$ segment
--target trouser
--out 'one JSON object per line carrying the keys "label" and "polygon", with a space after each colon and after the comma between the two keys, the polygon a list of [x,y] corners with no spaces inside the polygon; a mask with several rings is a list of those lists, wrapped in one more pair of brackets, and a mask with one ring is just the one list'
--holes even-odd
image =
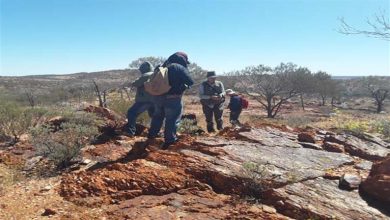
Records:
{"label": "trouser", "polygon": [[165,118],[165,124],[164,135],[165,143],[172,143],[177,140],[176,131],[181,118],[183,106],[181,96],[177,96],[171,97],[167,95],[157,96],[153,97],[154,108],[154,112],[151,123],[151,126],[149,130],[148,138],[156,138],[162,126]]}
{"label": "trouser", "polygon": [[215,105],[212,107],[211,107],[207,105],[202,105],[203,109],[203,113],[204,113],[206,118],[207,128],[208,132],[213,132],[214,130],[213,116],[215,117],[216,125],[217,123],[217,128],[218,130],[222,130],[223,128],[223,122],[222,117],[223,113],[223,109],[222,105]]}
{"label": "trouser", "polygon": [[128,110],[127,115],[128,123],[127,121],[126,132],[127,132],[132,135],[135,135],[136,133],[136,120],[138,116],[142,113],[146,111],[148,111],[149,116],[152,117],[153,113],[153,108],[154,110],[153,103],[151,102],[135,102]]}
{"label": "trouser", "polygon": [[241,110],[232,111],[231,109],[230,116],[230,121],[232,125],[236,125],[241,123],[239,121],[238,119],[240,115],[242,110],[240,109]]}

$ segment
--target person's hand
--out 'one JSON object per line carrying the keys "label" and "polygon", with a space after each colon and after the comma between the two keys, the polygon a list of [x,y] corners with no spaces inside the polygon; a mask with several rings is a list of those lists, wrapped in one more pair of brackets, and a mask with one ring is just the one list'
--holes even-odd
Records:
{"label": "person's hand", "polygon": [[211,99],[216,101],[220,99],[220,97],[218,96],[211,96]]}

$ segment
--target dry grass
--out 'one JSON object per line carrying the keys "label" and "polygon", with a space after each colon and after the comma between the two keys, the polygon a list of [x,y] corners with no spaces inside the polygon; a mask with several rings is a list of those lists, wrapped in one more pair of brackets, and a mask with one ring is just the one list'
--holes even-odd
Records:
{"label": "dry grass", "polygon": [[22,180],[23,178],[23,177],[20,172],[16,171],[18,170],[11,169],[6,166],[2,164],[0,164],[0,196],[4,194],[4,193],[7,189],[9,187]]}

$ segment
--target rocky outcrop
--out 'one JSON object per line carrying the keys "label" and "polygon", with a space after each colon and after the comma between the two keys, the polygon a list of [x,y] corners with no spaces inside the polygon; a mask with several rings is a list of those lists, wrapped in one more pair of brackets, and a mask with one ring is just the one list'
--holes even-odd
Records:
{"label": "rocky outcrop", "polygon": [[384,202],[388,204],[388,208],[390,205],[390,154],[387,158],[382,161],[378,162],[373,165],[370,173],[368,177],[361,185],[361,190],[367,194],[380,201]]}
{"label": "rocky outcrop", "polygon": [[[356,190],[347,191],[340,189],[338,179],[347,173],[357,174],[368,173],[367,169],[358,169],[354,167],[366,161],[341,153],[305,148],[299,143],[297,134],[292,132],[269,127],[254,129],[245,127],[237,129],[226,129],[217,136],[201,136],[196,138],[185,136],[165,151],[157,147],[163,142],[158,138],[144,149],[138,147],[142,137],[137,137],[139,141],[135,142],[131,139],[119,141],[117,148],[121,148],[114,157],[106,154],[113,154],[116,148],[108,142],[85,151],[85,156],[98,156],[102,154],[104,159],[97,165],[85,170],[70,173],[63,176],[59,191],[64,198],[77,204],[95,207],[100,206],[108,207],[106,212],[114,219],[122,219],[157,218],[163,216],[169,219],[181,218],[190,219],[288,219],[289,217],[299,219],[373,219],[387,219],[386,215],[376,208],[369,206]],[[248,197],[265,204],[248,204]],[[324,140],[315,136],[316,143]],[[108,152],[103,149],[113,149]]]}
{"label": "rocky outcrop", "polygon": [[284,187],[270,190],[267,194],[266,199],[268,204],[274,205],[279,212],[296,219],[359,219],[363,220],[368,219],[388,219],[388,216],[382,213],[378,210],[370,206],[366,201],[362,199],[356,191],[347,191],[339,189],[337,180],[329,180],[321,178],[314,179],[288,185]]}
{"label": "rocky outcrop", "polygon": [[386,157],[386,155],[390,153],[390,149],[389,149],[385,146],[381,145],[376,142],[366,141],[349,134],[344,134],[342,135],[327,135],[325,139],[326,142],[331,142],[339,144],[344,146],[345,151],[354,156],[357,156],[364,159],[371,160],[380,160]]}

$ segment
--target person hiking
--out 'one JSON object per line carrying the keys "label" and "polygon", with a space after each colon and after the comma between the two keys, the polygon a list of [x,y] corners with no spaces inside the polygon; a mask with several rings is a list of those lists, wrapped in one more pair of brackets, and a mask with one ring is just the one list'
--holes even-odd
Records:
{"label": "person hiking", "polygon": [[168,77],[170,88],[166,94],[155,96],[153,96],[154,109],[155,111],[152,118],[150,130],[149,128],[147,145],[149,141],[157,137],[165,118],[164,143],[161,149],[166,149],[178,139],[176,135],[177,127],[180,122],[183,109],[182,97],[185,90],[194,84],[194,82],[190,75],[187,67],[189,63],[187,54],[183,52],[176,52],[167,59],[162,66],[168,68]]}
{"label": "person hiking", "polygon": [[199,93],[200,101],[202,105],[203,113],[205,114],[207,126],[208,133],[215,132],[214,128],[213,117],[214,115],[217,126],[218,131],[223,129],[223,122],[222,118],[225,98],[225,92],[224,87],[222,82],[216,80],[217,77],[215,71],[208,71],[207,74],[207,80],[201,83],[199,89]]}
{"label": "person hiking", "polygon": [[136,120],[139,115],[144,112],[148,111],[149,116],[152,117],[154,108],[152,101],[152,96],[148,94],[145,90],[144,86],[144,82],[145,82],[149,79],[153,72],[153,68],[152,64],[148,62],[145,62],[140,65],[139,69],[141,76],[135,81],[130,86],[137,88],[135,99],[135,103],[128,109],[127,113],[127,117],[128,121],[125,127],[125,135],[130,136],[134,136],[136,133]]}
{"label": "person hiking", "polygon": [[243,108],[242,103],[243,103],[242,98],[241,96],[240,96],[235,92],[231,89],[227,89],[226,91],[226,95],[230,96],[230,101],[228,105],[228,107],[230,110],[230,115],[229,119],[231,124],[234,126],[240,125],[240,124],[239,120],[238,120]]}

